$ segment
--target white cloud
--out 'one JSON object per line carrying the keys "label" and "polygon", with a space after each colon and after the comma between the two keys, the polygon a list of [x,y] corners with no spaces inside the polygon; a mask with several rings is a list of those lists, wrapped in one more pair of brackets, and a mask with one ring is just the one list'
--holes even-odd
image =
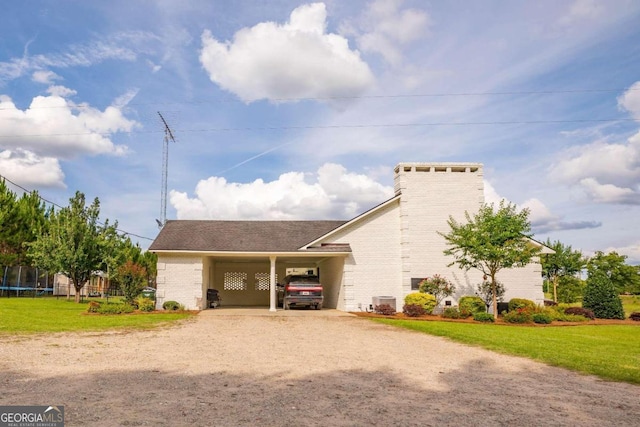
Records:
{"label": "white cloud", "polygon": [[598,203],[607,203],[640,204],[640,131],[628,139],[627,143],[609,143],[597,141],[585,146],[572,147],[561,154],[562,159],[551,168],[551,177],[570,185],[576,185],[583,189],[588,197]]}
{"label": "white cloud", "polygon": [[[130,31],[112,34],[83,44],[76,44],[68,46],[65,50],[50,54],[28,55],[27,45],[24,56],[17,58],[12,58],[7,61],[0,62],[0,83],[18,78],[33,71],[38,72],[43,69],[52,68],[64,68],[78,66],[86,67],[109,60],[133,61],[137,59],[139,52],[144,52],[148,43],[159,38],[152,33],[139,31]],[[38,75],[39,79],[45,75]]]}
{"label": "white cloud", "polygon": [[232,42],[221,43],[207,30],[203,32],[200,60],[212,81],[236,95],[246,102],[261,99],[281,101],[285,98],[316,97],[338,97],[359,95],[374,83],[373,74],[358,52],[349,48],[347,39],[339,35],[326,32],[326,9],[324,3],[314,3],[298,7],[291,13],[289,22],[281,25],[273,22],[264,22],[237,32]]}
{"label": "white cloud", "polygon": [[64,98],[72,96],[77,94],[78,93],[74,90],[70,89],[63,86],[57,85],[52,85],[54,86],[51,86],[47,89],[47,93],[51,94],[51,95]]}
{"label": "white cloud", "polygon": [[602,252],[606,253],[615,252],[619,254],[627,256],[627,264],[636,265],[640,265],[640,242],[636,242],[626,246],[614,247],[608,247]]}
{"label": "white cloud", "polygon": [[580,184],[590,198],[595,202],[602,203],[640,204],[640,188],[633,189],[621,187],[611,184],[602,184],[594,178],[585,178],[580,181]]}
{"label": "white cloud", "polygon": [[14,151],[6,150],[0,152],[0,171],[2,171],[2,175],[10,180],[28,188],[37,187],[59,187],[64,188],[64,174],[57,159],[50,157],[40,157],[31,152],[18,149]]}
{"label": "white cloud", "polygon": [[120,109],[111,106],[102,111],[85,104],[76,104],[64,97],[75,93],[75,91],[59,86],[52,86],[49,90],[51,96],[38,96],[33,99],[29,107],[23,111],[17,108],[9,96],[0,95],[0,141],[5,148],[14,151],[20,149],[42,157],[71,158],[84,154],[96,155],[101,154],[123,155],[127,150],[127,146],[115,145],[109,138],[110,133],[127,132],[133,129],[138,123],[125,118]]}
{"label": "white cloud", "polygon": [[[542,201],[537,198],[529,198],[516,206],[520,209],[529,209],[529,220],[534,233],[547,233],[551,231],[584,229],[600,227],[602,224],[597,221],[563,221],[563,217],[553,214],[550,210]],[[493,186],[488,181],[484,181],[484,187],[485,203],[497,205],[503,200],[509,201],[499,195]]]}
{"label": "white cloud", "polygon": [[640,121],[640,80],[633,85],[623,94],[618,98],[618,106],[622,109],[628,111],[634,118],[636,120]]}
{"label": "white cloud", "polygon": [[259,179],[249,183],[231,183],[220,177],[213,177],[201,181],[197,184],[194,197],[190,198],[185,192],[170,191],[170,203],[176,210],[178,219],[349,219],[363,212],[367,209],[393,196],[393,189],[379,183],[364,175],[349,172],[340,165],[328,163],[320,167],[316,174],[305,175],[301,172],[290,172],[283,174],[275,181],[267,182]]}
{"label": "white cloud", "polygon": [[45,70],[39,70],[34,72],[31,79],[35,82],[46,84],[52,84],[56,80],[61,80],[62,78],[55,73],[51,71]]}
{"label": "white cloud", "polygon": [[[376,0],[369,4],[359,21],[356,25],[348,22],[343,24],[341,31],[346,34],[355,35],[359,48],[366,52],[379,53],[391,64],[398,64],[402,58],[401,47],[421,38],[427,32],[430,22],[429,16],[426,12],[416,9],[400,9],[404,0]],[[361,28],[361,30],[356,29],[355,26]]]}

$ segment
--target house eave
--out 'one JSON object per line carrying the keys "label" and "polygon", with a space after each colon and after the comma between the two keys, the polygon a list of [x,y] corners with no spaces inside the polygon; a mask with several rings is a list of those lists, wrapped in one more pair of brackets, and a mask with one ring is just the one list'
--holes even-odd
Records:
{"label": "house eave", "polygon": [[201,251],[179,250],[154,250],[151,252],[161,255],[194,256],[229,258],[234,258],[253,257],[251,258],[276,256],[277,257],[346,257],[350,255],[351,251],[318,251],[308,250],[286,251],[255,251],[251,252],[241,251]]}

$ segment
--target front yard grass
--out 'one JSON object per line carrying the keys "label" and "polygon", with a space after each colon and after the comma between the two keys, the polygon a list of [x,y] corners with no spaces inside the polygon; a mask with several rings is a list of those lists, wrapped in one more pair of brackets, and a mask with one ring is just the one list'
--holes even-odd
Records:
{"label": "front yard grass", "polygon": [[633,312],[640,312],[640,295],[622,295],[621,298],[625,312],[625,314],[627,317]]}
{"label": "front yard grass", "polygon": [[499,325],[430,321],[400,320],[376,318],[374,321],[434,335],[446,337],[461,343],[478,346],[501,353],[525,357],[543,362],[547,364],[601,377],[609,380],[640,384],[640,327],[632,325],[607,325],[548,327],[506,326]]}
{"label": "front yard grass", "polygon": [[149,329],[194,315],[187,312],[167,312],[120,315],[99,315],[86,313],[87,302],[78,304],[65,298],[43,297],[41,298],[0,298],[0,336],[4,335],[55,332],[84,331],[100,331],[114,329]]}

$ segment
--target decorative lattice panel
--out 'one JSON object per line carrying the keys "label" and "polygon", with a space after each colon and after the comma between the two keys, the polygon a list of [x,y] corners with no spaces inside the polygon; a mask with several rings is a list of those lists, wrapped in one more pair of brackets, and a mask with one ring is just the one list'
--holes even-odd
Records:
{"label": "decorative lattice panel", "polygon": [[[270,273],[256,273],[255,278],[255,289],[260,291],[264,290],[268,291],[270,288]],[[277,281],[277,273],[276,275],[276,283]]]}
{"label": "decorative lattice panel", "polygon": [[225,272],[224,277],[224,290],[234,290],[238,291],[247,289],[247,274],[243,272]]}

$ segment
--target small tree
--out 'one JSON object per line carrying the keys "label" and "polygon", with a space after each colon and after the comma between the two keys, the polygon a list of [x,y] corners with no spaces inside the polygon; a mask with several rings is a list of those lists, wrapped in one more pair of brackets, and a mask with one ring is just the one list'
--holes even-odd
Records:
{"label": "small tree", "polygon": [[147,273],[145,268],[129,260],[117,269],[117,281],[124,295],[127,302],[132,303],[137,296],[141,293],[145,285]]}
{"label": "small tree", "polygon": [[561,276],[558,278],[557,295],[557,302],[566,303],[574,303],[580,300],[583,296],[585,285],[585,281],[573,276]]}
{"label": "small tree", "polygon": [[598,250],[587,262],[587,268],[589,275],[598,270],[603,271],[612,282],[617,289],[618,293],[640,293],[640,267],[626,264],[627,256],[612,252],[605,254]]}
{"label": "small tree", "polygon": [[530,242],[531,228],[528,219],[529,212],[526,208],[518,212],[515,205],[501,201],[496,212],[493,205],[484,204],[472,218],[469,212],[465,212],[467,223],[462,225],[450,216],[448,222],[450,233],[438,233],[445,238],[449,248],[444,251],[445,255],[453,256],[454,260],[450,265],[456,264],[464,270],[477,269],[490,279],[492,290],[494,316],[497,315],[497,281],[496,274],[501,270],[506,268],[525,267],[541,249]]}
{"label": "small tree", "polygon": [[[494,288],[496,292],[495,296],[495,300],[502,302],[505,293],[505,289],[503,284],[497,281],[494,287],[491,282],[485,280],[481,283],[477,285],[477,289],[476,294],[482,299],[486,306],[487,312],[491,306],[494,300]],[[497,312],[497,305],[496,310]]]}
{"label": "small tree", "polygon": [[427,278],[421,281],[419,285],[419,292],[430,294],[434,296],[436,302],[436,306],[439,306],[443,299],[450,296],[454,294],[455,290],[455,286],[445,278],[437,274],[436,274],[430,278]]}
{"label": "small tree", "polygon": [[541,256],[541,262],[543,275],[553,287],[553,300],[558,303],[558,285],[561,277],[570,276],[574,276],[581,271],[585,265],[585,261],[580,251],[574,251],[571,246],[566,246],[558,241],[552,243],[548,238],[545,245],[555,251],[551,254],[545,254]]}
{"label": "small tree", "polygon": [[606,273],[600,270],[594,270],[588,277],[582,304],[583,308],[592,310],[596,318],[615,319],[624,319],[625,316],[621,300],[618,294],[616,287]]}
{"label": "small tree", "polygon": [[85,197],[83,193],[77,191],[75,196],[69,200],[69,206],[62,208],[57,212],[52,212],[48,229],[29,245],[28,254],[36,266],[52,271],[61,272],[71,279],[75,289],[75,301],[79,303],[81,289],[90,278],[93,272],[100,269],[103,262],[105,249],[105,235],[114,233],[116,226],[110,226],[106,220],[104,225],[100,225],[98,221],[100,206],[98,198],[89,206],[85,206]]}

